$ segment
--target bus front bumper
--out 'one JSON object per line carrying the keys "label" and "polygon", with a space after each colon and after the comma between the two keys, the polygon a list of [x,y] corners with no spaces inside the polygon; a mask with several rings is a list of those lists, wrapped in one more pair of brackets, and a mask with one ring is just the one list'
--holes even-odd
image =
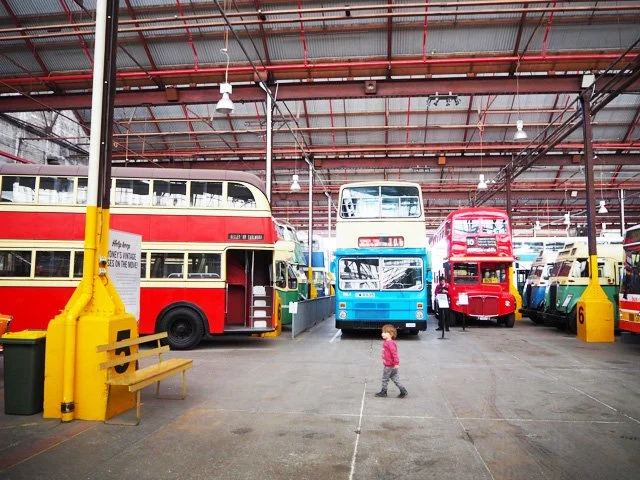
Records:
{"label": "bus front bumper", "polygon": [[418,330],[422,331],[427,330],[427,320],[414,320],[410,321],[388,320],[360,320],[356,321],[352,320],[341,320],[336,317],[336,328],[341,329],[376,330],[381,329],[383,325],[389,324],[394,326],[397,330],[402,331]]}

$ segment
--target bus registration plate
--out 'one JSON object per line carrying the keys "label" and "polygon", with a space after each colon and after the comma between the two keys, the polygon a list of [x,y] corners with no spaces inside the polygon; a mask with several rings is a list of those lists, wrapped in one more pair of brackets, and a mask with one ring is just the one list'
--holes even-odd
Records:
{"label": "bus registration plate", "polygon": [[414,323],[406,323],[405,325],[407,328],[414,327],[417,325]]}
{"label": "bus registration plate", "polygon": [[475,317],[479,320],[489,320],[492,318],[489,316],[477,316],[479,317]]}

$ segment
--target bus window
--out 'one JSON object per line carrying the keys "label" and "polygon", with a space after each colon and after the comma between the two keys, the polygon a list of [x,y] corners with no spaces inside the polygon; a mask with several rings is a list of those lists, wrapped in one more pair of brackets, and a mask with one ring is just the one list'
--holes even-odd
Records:
{"label": "bus window", "polygon": [[115,184],[115,199],[114,204],[117,205],[146,206],[150,205],[150,180],[122,179],[116,179]]}
{"label": "bus window", "polygon": [[379,258],[342,258],[339,263],[339,287],[344,290],[379,290]]}
{"label": "bus window", "polygon": [[41,177],[39,182],[38,195],[38,203],[45,204],[73,204],[73,198],[74,182],[73,178],[55,177]]}
{"label": "bus window", "polygon": [[184,259],[184,255],[180,253],[151,252],[151,270],[150,278],[182,278]]}
{"label": "bus window", "polygon": [[79,177],[78,180],[78,187],[76,203],[80,205],[85,205],[87,201],[88,181],[88,177]]}
{"label": "bus window", "polygon": [[453,266],[454,283],[459,284],[469,284],[478,283],[478,269],[477,264],[473,263],[458,263]]}
{"label": "bus window", "polygon": [[31,268],[31,259],[32,251],[0,251],[0,277],[29,277]]}
{"label": "bus window", "polygon": [[288,265],[288,288],[294,290],[298,288],[298,287],[297,275],[295,270],[292,265]]}
{"label": "bus window", "polygon": [[7,176],[2,176],[2,200],[19,203],[35,203],[35,193],[36,177]]}
{"label": "bus window", "polygon": [[221,255],[216,253],[189,253],[187,262],[188,270],[188,278],[221,278]]}
{"label": "bus window", "polygon": [[37,251],[35,259],[35,277],[68,277],[70,270],[70,251]]}
{"label": "bus window", "polygon": [[83,276],[83,269],[84,251],[77,251],[75,252],[74,253],[74,260],[73,277],[75,278],[79,278]]}
{"label": "bus window", "polygon": [[244,185],[234,182],[230,182],[228,186],[228,206],[237,209],[253,209],[257,208],[255,199],[249,188]]}
{"label": "bus window", "polygon": [[187,192],[186,181],[153,180],[153,206],[173,206],[182,207],[187,205]]}
{"label": "bus window", "polygon": [[422,260],[419,258],[386,258],[381,260],[383,265],[381,273],[381,286],[382,290],[422,290],[422,271],[423,273]]}
{"label": "bus window", "polygon": [[275,264],[275,286],[278,288],[286,288],[287,284],[286,279],[286,263],[278,260]]}
{"label": "bus window", "polygon": [[198,207],[206,207],[221,208],[223,205],[222,186],[222,182],[216,182],[212,181],[208,182],[196,181],[192,181],[190,193],[191,195],[191,206]]}

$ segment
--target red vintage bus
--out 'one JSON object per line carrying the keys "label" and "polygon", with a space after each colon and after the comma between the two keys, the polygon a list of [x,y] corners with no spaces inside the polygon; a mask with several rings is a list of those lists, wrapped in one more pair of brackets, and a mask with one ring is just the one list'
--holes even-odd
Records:
{"label": "red vintage bus", "polygon": [[621,289],[619,295],[619,330],[640,334],[640,225],[636,225],[626,230],[623,243],[624,253],[624,271]]}
{"label": "red vintage bus", "polygon": [[482,320],[494,320],[511,328],[515,322],[515,299],[510,290],[510,269],[514,259],[510,224],[507,212],[498,208],[462,208],[449,214],[430,241],[432,260],[432,268],[434,273],[433,286],[437,285],[440,277],[444,276],[450,286],[449,292],[452,324],[459,323],[467,317]]}
{"label": "red vintage bus", "polygon": [[[273,281],[275,265],[274,249],[277,235],[263,183],[258,177],[244,172],[133,168],[112,168],[110,223],[112,229],[141,235],[139,334],[147,334],[167,330],[169,344],[176,349],[193,349],[206,335],[263,333],[276,331],[279,315]],[[86,167],[0,164],[0,311],[13,316],[11,331],[46,328],[49,321],[63,309],[82,276],[87,186],[87,171]]]}

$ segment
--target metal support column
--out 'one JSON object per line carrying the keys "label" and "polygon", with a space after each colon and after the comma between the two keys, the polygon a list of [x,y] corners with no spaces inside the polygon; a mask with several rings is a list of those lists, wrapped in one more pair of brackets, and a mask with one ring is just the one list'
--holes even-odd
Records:
{"label": "metal support column", "polygon": [[589,264],[589,283],[576,306],[576,311],[571,313],[568,318],[569,330],[573,330],[573,323],[575,320],[578,339],[589,342],[614,342],[614,308],[599,283],[596,236],[595,206],[595,191],[594,186],[591,111],[590,101],[593,93],[593,84],[583,85],[584,89],[580,96],[580,101],[584,142],[584,155],[585,169],[587,224]]}

